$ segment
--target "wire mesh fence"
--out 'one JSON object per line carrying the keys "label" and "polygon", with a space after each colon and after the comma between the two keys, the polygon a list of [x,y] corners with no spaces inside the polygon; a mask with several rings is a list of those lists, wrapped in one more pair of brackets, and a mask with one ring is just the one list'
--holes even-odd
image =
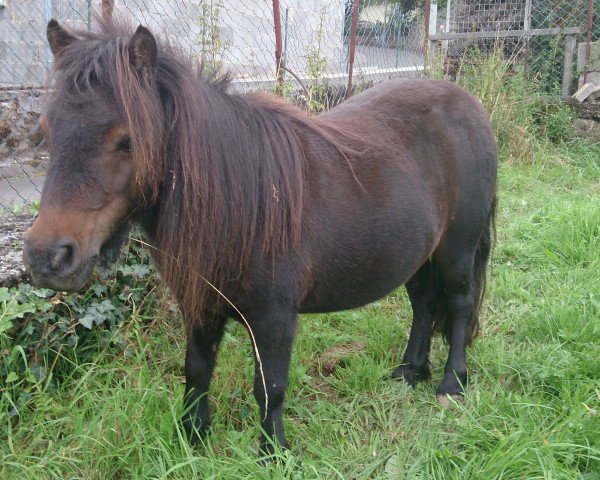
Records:
{"label": "wire mesh fence", "polygon": [[[37,123],[45,78],[52,61],[52,55],[45,38],[45,25],[54,17],[70,28],[93,30],[96,20],[94,14],[102,2],[95,0],[0,0],[0,106],[0,211],[6,213],[27,205],[39,197],[46,158],[44,140]],[[194,61],[203,62],[208,69],[229,71],[233,77],[232,89],[241,92],[259,89],[274,89],[278,78],[278,64],[275,57],[276,40],[274,30],[273,2],[265,0],[114,0],[114,15],[129,17],[134,24],[140,23],[177,45]],[[349,66],[353,0],[282,0],[279,4],[282,43],[281,74],[284,92],[304,106],[316,111],[333,106],[346,96]],[[423,2],[406,3],[364,0],[359,2],[354,67],[354,87],[362,88],[368,84],[399,76],[421,76],[424,68],[423,45]]]}
{"label": "wire mesh fence", "polygon": [[499,47],[503,49],[506,57],[525,66],[531,78],[535,78],[539,88],[548,94],[568,96],[596,66],[589,63],[590,56],[589,47],[600,35],[600,22],[598,16],[600,4],[587,0],[445,0],[437,4],[429,30],[429,38],[437,41],[433,48],[440,47],[447,59],[446,64],[449,72],[456,67],[459,61],[470,48],[488,52]]}
{"label": "wire mesh fence", "polygon": [[507,56],[518,57],[550,93],[560,92],[566,81],[571,89],[580,81],[582,72],[594,78],[594,45],[600,33],[599,17],[590,17],[589,0],[207,0],[0,0],[0,214],[14,212],[39,198],[47,155],[38,120],[42,102],[44,80],[53,59],[45,38],[46,23],[53,17],[69,28],[93,30],[96,22],[94,14],[104,5],[114,5],[113,16],[128,16],[134,24],[143,24],[178,46],[193,60],[214,71],[229,71],[233,78],[232,89],[241,92],[259,89],[277,91],[289,96],[300,105],[315,112],[332,107],[346,97],[350,82],[354,91],[392,77],[421,77],[427,65],[425,47],[444,53],[449,72],[469,48],[490,49],[501,41]]}

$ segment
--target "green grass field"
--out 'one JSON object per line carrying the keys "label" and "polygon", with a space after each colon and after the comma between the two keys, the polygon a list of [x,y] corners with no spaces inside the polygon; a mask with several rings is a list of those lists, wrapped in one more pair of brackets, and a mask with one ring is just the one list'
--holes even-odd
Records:
{"label": "green grass field", "polygon": [[39,389],[17,416],[6,415],[11,408],[10,395],[0,398],[0,479],[209,479],[347,479],[380,478],[435,479],[600,479],[600,210],[600,146],[570,145],[537,147],[531,158],[501,161],[497,234],[480,336],[469,351],[471,382],[464,402],[446,409],[435,403],[435,385],[441,378],[447,350],[437,337],[432,350],[433,380],[414,389],[389,379],[392,370],[400,360],[410,327],[410,309],[404,290],[359,310],[301,318],[284,418],[292,449],[264,468],[257,463],[258,414],[252,391],[253,364],[249,339],[241,326],[231,324],[225,337],[211,393],[215,428],[204,445],[192,450],[181,439],[178,422],[182,410],[184,341],[181,322],[176,316],[136,312],[112,334],[119,336],[119,344],[96,351],[91,362],[71,364],[66,377],[53,388]]}

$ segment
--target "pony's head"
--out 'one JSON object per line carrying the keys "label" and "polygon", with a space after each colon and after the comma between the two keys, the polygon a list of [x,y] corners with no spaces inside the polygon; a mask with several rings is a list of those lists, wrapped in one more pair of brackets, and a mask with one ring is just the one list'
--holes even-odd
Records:
{"label": "pony's head", "polygon": [[110,31],[107,27],[101,33],[69,32],[52,19],[47,26],[47,37],[54,56],[54,62],[47,102],[40,122],[48,143],[50,157],[47,174],[42,193],[39,216],[24,238],[23,260],[35,284],[59,290],[76,291],[85,285],[100,257],[114,260],[127,237],[129,217],[142,201],[156,193],[150,177],[159,175],[141,165],[159,157],[164,144],[164,129],[158,91],[155,80],[157,65],[157,43],[150,32],[141,26],[132,34]]}

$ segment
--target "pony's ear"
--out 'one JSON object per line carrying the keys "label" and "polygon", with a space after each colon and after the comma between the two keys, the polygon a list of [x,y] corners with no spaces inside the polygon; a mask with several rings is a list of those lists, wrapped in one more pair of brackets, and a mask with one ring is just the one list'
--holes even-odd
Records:
{"label": "pony's ear", "polygon": [[51,19],[47,26],[47,38],[52,52],[55,56],[59,54],[63,49],[77,39],[64,29],[55,19]]}
{"label": "pony's ear", "polygon": [[128,43],[128,48],[130,64],[134,69],[146,83],[150,84],[153,80],[156,74],[158,50],[156,40],[150,31],[146,28],[140,25]]}

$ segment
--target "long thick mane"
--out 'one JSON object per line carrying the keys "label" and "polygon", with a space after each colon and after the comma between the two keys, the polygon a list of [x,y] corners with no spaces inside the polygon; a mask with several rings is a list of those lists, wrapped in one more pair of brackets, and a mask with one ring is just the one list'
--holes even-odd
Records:
{"label": "long thick mane", "polygon": [[56,95],[73,95],[73,88],[89,98],[90,91],[100,88],[114,92],[125,119],[130,137],[138,190],[143,202],[142,211],[152,218],[142,218],[142,222],[150,225],[155,258],[162,276],[177,298],[188,322],[204,324],[202,314],[214,308],[220,299],[206,280],[225,292],[229,283],[242,277],[254,251],[270,259],[297,245],[300,237],[305,200],[307,160],[303,140],[308,134],[342,159],[352,151],[331,137],[337,132],[318,120],[274,97],[264,94],[245,96],[227,93],[227,78],[205,79],[182,53],[167,43],[159,41],[158,67],[156,81],[158,92],[143,85],[129,66],[127,42],[134,32],[129,24],[99,20],[99,32],[73,32],[82,41],[56,60],[55,70],[60,73],[56,88]]}

